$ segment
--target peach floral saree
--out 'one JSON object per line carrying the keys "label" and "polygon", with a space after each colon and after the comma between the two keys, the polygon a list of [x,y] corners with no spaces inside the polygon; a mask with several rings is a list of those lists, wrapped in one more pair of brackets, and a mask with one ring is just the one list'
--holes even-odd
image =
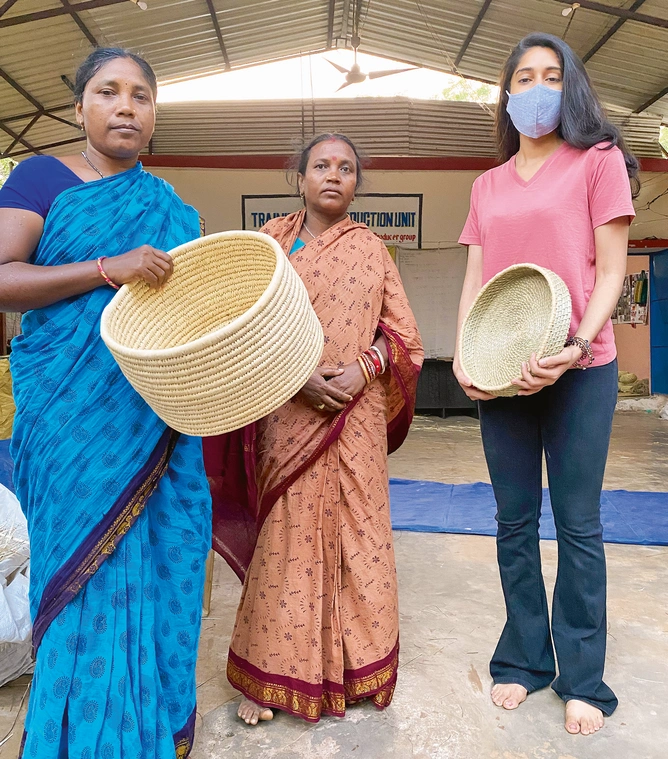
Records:
{"label": "peach floral saree", "polygon": [[[396,268],[383,244],[366,226],[345,219],[294,253],[290,260],[305,284],[326,336],[321,366],[341,366],[353,362],[382,332],[388,343],[391,367],[338,414],[319,412],[296,397],[258,423],[230,435],[205,440],[205,457],[214,503],[214,545],[245,582],[229,653],[228,677],[232,685],[254,701],[316,722],[322,713],[343,716],[346,703],[369,697],[380,709],[390,704],[396,682],[399,644],[397,589],[390,517],[387,454],[402,445],[412,419],[417,379],[423,356],[419,333]],[[263,231],[275,238],[288,255],[302,226],[304,211],[268,222]]]}

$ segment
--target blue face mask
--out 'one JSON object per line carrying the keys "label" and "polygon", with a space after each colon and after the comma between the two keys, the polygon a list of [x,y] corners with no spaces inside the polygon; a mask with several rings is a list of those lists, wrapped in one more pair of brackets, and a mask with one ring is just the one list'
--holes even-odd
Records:
{"label": "blue face mask", "polygon": [[531,138],[537,138],[547,135],[557,128],[561,119],[561,106],[562,92],[541,84],[537,84],[525,91],[515,94],[508,93],[507,112],[517,130],[522,134]]}

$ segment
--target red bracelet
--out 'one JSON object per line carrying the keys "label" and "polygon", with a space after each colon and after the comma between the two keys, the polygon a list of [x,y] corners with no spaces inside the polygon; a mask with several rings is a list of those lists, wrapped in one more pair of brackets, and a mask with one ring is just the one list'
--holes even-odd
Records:
{"label": "red bracelet", "polygon": [[102,266],[102,261],[106,259],[106,256],[102,256],[97,259],[97,267],[100,274],[107,284],[118,291],[121,287],[114,283],[107,275],[104,270]]}
{"label": "red bracelet", "polygon": [[377,375],[376,367],[370,357],[369,357],[366,352],[361,355],[363,360],[366,364],[370,377],[370,382],[374,381]]}
{"label": "red bracelet", "polygon": [[374,366],[376,371],[376,375],[382,374],[382,365],[378,357],[374,351],[368,350],[363,353],[371,360]]}

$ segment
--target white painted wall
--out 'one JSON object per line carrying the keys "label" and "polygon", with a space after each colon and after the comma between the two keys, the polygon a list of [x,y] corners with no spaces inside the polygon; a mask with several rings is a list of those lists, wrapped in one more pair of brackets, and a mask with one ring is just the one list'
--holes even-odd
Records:
{"label": "white painted wall", "polygon": [[[185,201],[197,208],[206,221],[207,232],[211,233],[224,230],[241,228],[241,195],[246,194],[266,194],[292,192],[284,171],[275,170],[176,169],[150,168],[152,172],[170,182]],[[414,172],[392,171],[367,171],[364,192],[423,193],[423,247],[436,246],[456,241],[464,224],[468,210],[470,190],[473,182],[479,172],[467,171],[432,171]],[[647,237],[668,238],[668,193],[653,204],[651,210],[640,210],[631,231],[631,237],[641,239]],[[646,173],[643,177],[643,189],[636,205],[640,208],[668,188],[668,174]]]}
{"label": "white painted wall", "polygon": [[[185,201],[196,207],[205,219],[208,233],[241,228],[241,195],[246,194],[268,194],[292,192],[284,172],[277,170],[169,169],[149,168],[152,172],[170,182]],[[479,172],[376,172],[368,171],[363,192],[423,193],[423,247],[456,241],[466,218],[471,186]]]}

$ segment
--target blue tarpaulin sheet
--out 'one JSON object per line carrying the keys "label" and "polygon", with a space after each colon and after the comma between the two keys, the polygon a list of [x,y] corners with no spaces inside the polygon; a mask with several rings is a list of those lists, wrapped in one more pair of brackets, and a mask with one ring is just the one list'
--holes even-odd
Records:
{"label": "blue tarpaulin sheet", "polygon": [[[496,506],[491,485],[483,483],[454,485],[428,481],[417,481],[392,478],[390,482],[392,524],[394,529],[414,531],[486,535],[496,535],[495,511]],[[668,545],[668,493],[617,491],[603,491],[601,515],[605,542],[646,545]],[[0,483],[13,490],[12,479],[12,462],[9,453],[9,440],[0,441]],[[555,539],[555,530],[548,491],[544,490],[540,534],[543,539]]]}
{"label": "blue tarpaulin sheet", "polygon": [[[392,525],[394,529],[412,531],[488,535],[496,535],[496,506],[491,485],[482,483],[456,485],[427,481],[391,479],[390,484]],[[668,545],[668,492],[637,492],[616,490],[603,491],[601,501],[601,517],[605,542],[646,545]],[[540,534],[543,539],[554,539],[556,535],[548,490],[543,490],[543,503]]]}

